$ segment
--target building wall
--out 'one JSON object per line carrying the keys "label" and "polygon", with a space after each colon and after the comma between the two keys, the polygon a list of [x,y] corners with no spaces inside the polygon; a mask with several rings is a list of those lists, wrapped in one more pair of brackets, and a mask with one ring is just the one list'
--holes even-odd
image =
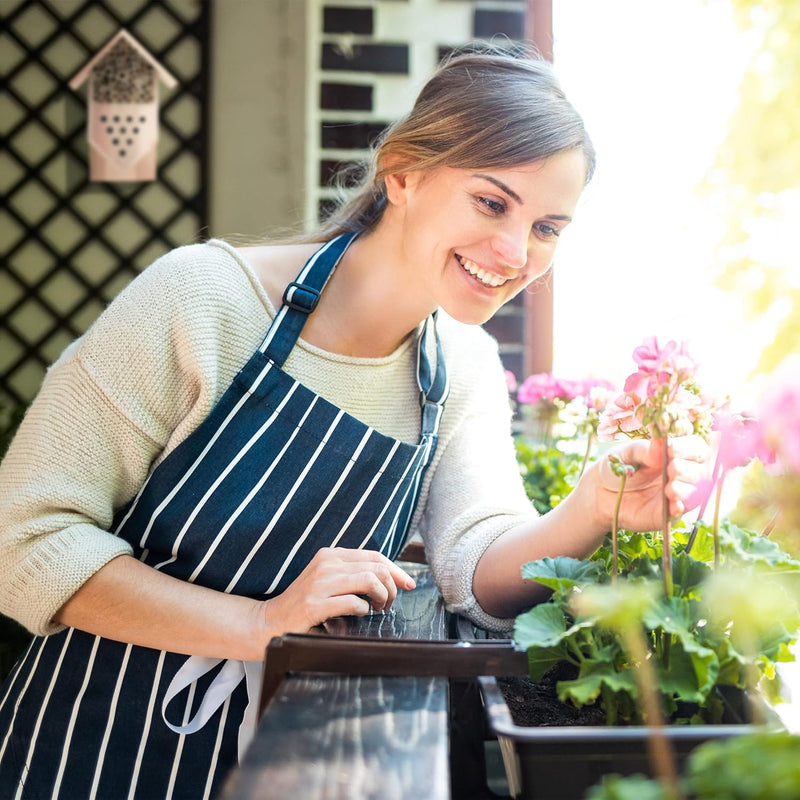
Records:
{"label": "building wall", "polygon": [[[337,196],[331,182],[337,167],[367,158],[371,143],[384,127],[406,112],[444,53],[475,40],[490,40],[511,47],[525,35],[525,0],[245,0],[217,0],[213,25],[212,131],[210,203],[210,230],[216,235],[241,234],[251,237],[297,225],[313,226]],[[525,306],[521,297],[504,308],[485,327],[499,339],[505,365],[521,377],[524,369]]]}
{"label": "building wall", "polygon": [[305,0],[216,0],[212,21],[212,63],[209,101],[211,136],[209,167],[209,231],[216,236],[240,235],[256,238],[278,228],[294,226],[303,221],[305,213],[305,185],[304,150],[306,105],[305,94],[307,50],[306,36],[308,4]]}
{"label": "building wall", "polygon": [[[207,5],[193,0],[167,0],[157,3],[132,3],[127,0],[1,0],[0,5],[0,285],[0,415],[11,405],[27,401],[37,392],[46,368],[70,341],[84,332],[108,303],[145,266],[172,247],[203,237],[206,220],[206,45],[208,30]],[[72,89],[69,83],[123,26],[179,82],[172,88],[161,87],[157,179],[149,182],[99,182],[90,180],[86,136],[87,84]]]}
{"label": "building wall", "polygon": [[[47,367],[70,341],[85,331],[105,306],[141,270],[171,247],[212,236],[256,238],[289,228],[313,225],[333,196],[330,171],[336,164],[365,158],[370,142],[384,126],[404,113],[444,52],[477,38],[519,39],[523,36],[525,0],[213,0],[166,0],[136,5],[124,0],[1,0],[0,11],[0,132],[6,144],[0,159],[0,408],[33,398]],[[68,81],[123,25],[180,80],[177,89],[162,91],[158,178],[150,183],[93,183],[87,179],[88,156],[85,139],[85,92],[70,90]],[[519,375],[523,366],[524,307],[511,303],[487,327],[499,338],[505,363]]]}

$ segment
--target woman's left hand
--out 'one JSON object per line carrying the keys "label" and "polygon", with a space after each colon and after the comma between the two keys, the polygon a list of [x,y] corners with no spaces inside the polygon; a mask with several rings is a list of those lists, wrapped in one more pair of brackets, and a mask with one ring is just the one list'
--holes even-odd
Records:
{"label": "woman's left hand", "polygon": [[[628,476],[620,509],[619,526],[631,530],[656,530],[663,526],[663,496],[668,499],[670,517],[679,517],[697,505],[693,500],[696,485],[709,475],[711,447],[701,436],[671,437],[667,442],[667,485],[663,487],[662,468],[665,439],[633,440],[610,451],[624,463],[638,467],[637,471]],[[599,460],[598,497],[598,512],[609,520],[609,530],[621,479],[613,473],[608,457]]]}

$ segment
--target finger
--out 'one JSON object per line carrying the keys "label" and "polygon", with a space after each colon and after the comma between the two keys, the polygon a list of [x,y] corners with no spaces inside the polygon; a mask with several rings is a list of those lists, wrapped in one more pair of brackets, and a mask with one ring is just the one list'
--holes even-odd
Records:
{"label": "finger", "polygon": [[367,600],[354,594],[332,596],[321,604],[319,623],[322,623],[334,617],[349,616],[365,616],[370,613],[370,602]]}
{"label": "finger", "polygon": [[695,435],[690,436],[676,437],[669,440],[669,454],[671,459],[679,459],[703,463],[709,460],[711,453],[711,446],[701,436]]}
{"label": "finger", "polygon": [[415,588],[416,584],[414,578],[395,563],[380,553],[373,550],[342,548],[326,548],[342,560],[350,562],[370,562],[383,565],[388,570],[392,580],[395,585],[407,590]]}
{"label": "finger", "polygon": [[389,605],[396,595],[396,587],[391,583],[391,590],[372,570],[363,570],[356,572],[329,576],[325,586],[319,587],[322,592],[332,597],[351,594],[360,596],[376,610],[382,610]]}
{"label": "finger", "polygon": [[391,564],[379,564],[374,569],[374,573],[376,577],[382,584],[385,588],[387,593],[386,599],[381,607],[374,605],[375,610],[388,610],[392,605],[397,595],[398,588],[394,577],[390,568]]}
{"label": "finger", "polygon": [[695,484],[683,481],[671,481],[665,488],[665,494],[670,503],[670,511],[672,516],[679,516],[685,513],[692,506],[697,506],[696,500],[697,494]]}
{"label": "finger", "polygon": [[398,589],[389,567],[391,562],[378,560],[371,561],[342,559],[328,557],[319,561],[319,567],[309,576],[316,594],[324,596],[334,596],[350,593],[358,594],[368,597],[376,611],[388,609],[396,599]]}
{"label": "finger", "polygon": [[371,599],[374,611],[382,611],[387,609],[391,606],[397,595],[397,588],[387,568],[382,563],[363,573],[361,578],[368,588],[365,592],[360,592]]}
{"label": "finger", "polygon": [[681,459],[670,462],[667,473],[669,481],[681,481],[695,485],[708,477],[708,468],[706,463]]}
{"label": "finger", "polygon": [[637,439],[629,442],[619,449],[616,454],[622,462],[636,467],[640,469],[656,467],[661,464],[661,440],[655,439],[651,440],[641,439]]}

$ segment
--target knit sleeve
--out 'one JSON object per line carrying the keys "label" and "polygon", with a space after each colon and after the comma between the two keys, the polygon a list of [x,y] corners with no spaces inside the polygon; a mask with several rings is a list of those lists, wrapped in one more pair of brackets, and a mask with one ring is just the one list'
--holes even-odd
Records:
{"label": "knit sleeve", "polygon": [[513,619],[500,619],[486,613],[480,606],[472,590],[475,569],[483,553],[494,540],[536,513],[526,495],[516,457],[511,431],[511,411],[505,379],[495,342],[483,335],[473,337],[467,352],[460,348],[448,356],[448,370],[453,376],[451,394],[445,412],[455,418],[450,420],[432,466],[434,471],[420,529],[434,576],[450,610],[465,615],[485,629],[506,632],[513,628]]}
{"label": "knit sleeve", "polygon": [[48,634],[60,629],[51,619],[68,598],[103,565],[119,555],[132,552],[130,545],[109,531],[115,513],[133,498],[155,463],[203,420],[251,347],[251,339],[237,340],[234,321],[243,310],[236,307],[244,290],[241,270],[217,248],[197,244],[165,256],[142,273],[116,298],[85,335],[69,347],[49,370],[0,467],[0,612],[14,618],[36,634]]}

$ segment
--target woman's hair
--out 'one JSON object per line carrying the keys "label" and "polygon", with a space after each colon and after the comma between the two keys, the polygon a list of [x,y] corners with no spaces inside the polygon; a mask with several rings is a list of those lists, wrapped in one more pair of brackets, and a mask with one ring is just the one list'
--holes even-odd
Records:
{"label": "woman's hair", "polygon": [[570,149],[580,149],[585,156],[588,182],[595,168],[595,152],[580,116],[565,96],[549,63],[545,60],[493,52],[471,52],[452,56],[443,62],[421,91],[412,109],[407,115],[388,127],[374,144],[368,164],[362,165],[355,181],[352,172],[340,175],[339,184],[346,199],[309,239],[326,240],[346,231],[366,231],[379,220],[386,205],[385,177],[393,171],[406,171],[445,167],[468,169],[502,169],[528,164]]}

